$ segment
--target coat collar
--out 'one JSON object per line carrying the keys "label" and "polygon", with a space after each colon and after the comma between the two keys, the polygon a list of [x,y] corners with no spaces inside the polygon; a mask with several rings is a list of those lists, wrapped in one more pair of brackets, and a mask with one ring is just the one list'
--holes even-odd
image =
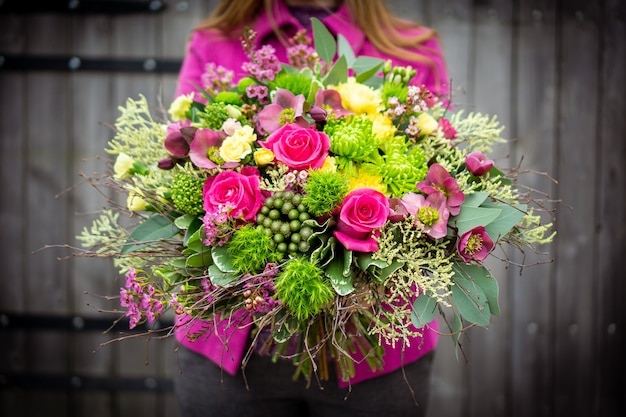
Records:
{"label": "coat collar", "polygon": [[[348,7],[344,2],[335,13],[322,20],[324,24],[335,37],[339,34],[343,35],[351,46],[357,55],[364,45],[365,39],[365,35],[356,24],[351,17]],[[272,13],[277,26],[282,29],[287,33],[294,33],[298,30],[303,28],[296,18],[291,15],[288,8],[283,0],[274,0],[272,8]],[[263,45],[268,37],[273,35],[273,28],[270,19],[264,9],[254,25],[257,36],[255,43],[257,48]],[[312,38],[312,32],[309,28],[309,34]]]}

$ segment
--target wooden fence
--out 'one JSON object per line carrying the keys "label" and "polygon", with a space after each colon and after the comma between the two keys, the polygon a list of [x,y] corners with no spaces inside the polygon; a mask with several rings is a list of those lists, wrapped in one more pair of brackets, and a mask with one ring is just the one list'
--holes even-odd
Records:
{"label": "wooden fence", "polygon": [[[626,191],[626,51],[625,2],[621,0],[584,1],[580,0],[395,0],[388,3],[395,12],[435,28],[440,33],[451,74],[455,107],[499,115],[511,143],[500,151],[527,169],[551,173],[558,185],[537,174],[526,185],[548,191],[563,203],[556,204],[558,237],[546,250],[554,261],[527,268],[498,269],[503,311],[488,329],[471,329],[464,345],[470,364],[455,360],[450,340],[443,339],[437,352],[429,416],[624,416],[625,377],[624,342]],[[215,6],[216,1],[75,1],[34,3],[0,0],[0,177],[3,188],[0,200],[0,264],[4,270],[0,279],[0,414],[6,416],[178,416],[171,379],[175,372],[174,340],[133,339],[98,347],[120,333],[120,328],[103,335],[112,318],[96,311],[109,305],[103,296],[115,294],[121,284],[109,262],[80,258],[59,261],[69,253],[59,247],[39,251],[46,245],[75,242],[75,236],[104,204],[100,195],[82,181],[78,173],[104,172],[103,150],[111,134],[110,126],[126,98],[143,94],[153,103],[170,101],[189,29]]]}

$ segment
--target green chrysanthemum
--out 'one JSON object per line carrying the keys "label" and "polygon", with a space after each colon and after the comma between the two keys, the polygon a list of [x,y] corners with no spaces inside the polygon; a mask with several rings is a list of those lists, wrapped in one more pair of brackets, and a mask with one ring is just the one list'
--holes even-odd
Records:
{"label": "green chrysanthemum", "polygon": [[174,177],[171,187],[171,198],[177,210],[194,216],[203,212],[203,197],[202,193],[205,179],[193,175],[185,172],[181,172]]}
{"label": "green chrysanthemum", "polygon": [[341,174],[337,172],[318,170],[313,170],[309,175],[306,186],[304,187],[305,195],[302,201],[312,214],[319,216],[330,212],[342,202],[349,189],[349,184],[347,179]]}
{"label": "green chrysanthemum", "polygon": [[280,72],[282,73],[277,74],[270,86],[272,90],[279,88],[285,89],[291,92],[296,96],[301,94],[307,97],[311,87],[312,79],[309,75],[302,73]]}
{"label": "green chrysanthemum", "polygon": [[252,273],[262,271],[269,262],[278,262],[284,255],[276,251],[271,238],[261,229],[249,224],[247,224],[235,232],[228,243],[227,250],[230,256],[232,265],[238,272],[245,273]]}
{"label": "green chrysanthemum", "polygon": [[379,142],[373,132],[373,122],[365,116],[351,116],[332,120],[329,120],[323,131],[329,136],[331,144],[330,151],[337,156],[338,164],[341,167],[349,165],[351,161],[360,162],[369,160],[371,156],[378,148]]}
{"label": "green chrysanthemum", "polygon": [[383,101],[386,102],[389,98],[393,97],[397,97],[400,103],[405,103],[408,95],[408,87],[405,85],[388,82],[384,84],[383,83],[382,92]]}
{"label": "green chrysanthemum", "polygon": [[410,147],[401,137],[397,137],[383,144],[384,155],[376,160],[375,164],[367,164],[363,167],[367,172],[381,176],[392,197],[400,197],[408,192],[415,191],[416,184],[425,178],[428,170],[427,161],[425,156],[421,148],[416,146]]}
{"label": "green chrysanthemum", "polygon": [[323,270],[318,267],[314,264],[303,258],[294,258],[287,262],[282,271],[277,279],[275,286],[277,298],[283,302],[296,317],[299,321],[304,321],[318,313],[334,299],[335,293],[331,284],[325,279]]}

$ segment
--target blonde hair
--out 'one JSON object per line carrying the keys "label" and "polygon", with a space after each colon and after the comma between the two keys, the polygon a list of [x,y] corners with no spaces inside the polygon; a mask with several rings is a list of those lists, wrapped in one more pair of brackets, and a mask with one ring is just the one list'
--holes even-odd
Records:
{"label": "blonde hair", "polygon": [[[348,7],[353,20],[376,49],[389,56],[423,62],[433,66],[432,61],[419,53],[415,53],[407,49],[427,50],[432,53],[436,52],[423,46],[424,42],[438,35],[433,29],[425,29],[418,35],[409,37],[400,34],[398,30],[424,28],[416,23],[396,17],[387,8],[382,0],[343,0]],[[275,23],[274,18],[277,6],[276,0],[222,0],[213,12],[196,26],[194,30],[216,29],[226,36],[240,36],[239,29],[254,22],[264,8],[279,39],[284,42],[284,37]]]}

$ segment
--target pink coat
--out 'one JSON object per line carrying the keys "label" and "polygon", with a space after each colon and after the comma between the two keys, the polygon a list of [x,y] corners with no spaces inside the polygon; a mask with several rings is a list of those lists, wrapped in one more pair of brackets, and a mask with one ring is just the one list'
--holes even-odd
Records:
{"label": "pink coat", "polygon": [[[185,94],[198,91],[195,85],[201,85],[201,77],[207,63],[221,65],[236,72],[236,80],[244,75],[241,66],[248,59],[242,49],[239,35],[228,38],[214,31],[205,30],[193,32],[188,46],[188,50],[181,69],[176,95]],[[250,326],[242,326],[248,322],[244,320],[240,325],[221,323],[209,332],[192,342],[184,334],[202,328],[201,323],[190,323],[179,328],[176,337],[182,345],[206,357],[223,368],[227,372],[234,375],[240,369],[243,357],[249,346]],[[356,376],[349,381],[353,384],[388,373],[416,360],[436,348],[438,337],[438,324],[436,319],[424,331],[424,336],[411,341],[410,347],[385,346],[384,369],[373,373],[366,361],[357,361],[355,368]],[[447,73],[440,46],[437,38],[432,38],[424,43],[424,49],[419,52],[431,59],[433,64],[429,65],[424,63],[392,58],[394,65],[406,66],[410,65],[417,70],[417,74],[411,84],[424,85],[436,94],[446,95],[447,91]],[[324,19],[323,23],[334,34],[342,34],[352,47],[356,55],[368,56],[387,59],[389,57],[376,50],[363,33],[351,19],[348,8],[344,5],[334,14]],[[278,58],[283,62],[287,61],[285,49],[274,34],[268,16],[263,12],[252,28],[257,32],[257,47],[268,43],[276,49]],[[286,6],[280,0],[275,3],[274,16],[277,25],[290,35],[303,27],[289,12]],[[189,318],[179,317],[179,324]],[[348,386],[344,381],[338,381],[341,386]],[[414,29],[418,31],[427,29]]]}

